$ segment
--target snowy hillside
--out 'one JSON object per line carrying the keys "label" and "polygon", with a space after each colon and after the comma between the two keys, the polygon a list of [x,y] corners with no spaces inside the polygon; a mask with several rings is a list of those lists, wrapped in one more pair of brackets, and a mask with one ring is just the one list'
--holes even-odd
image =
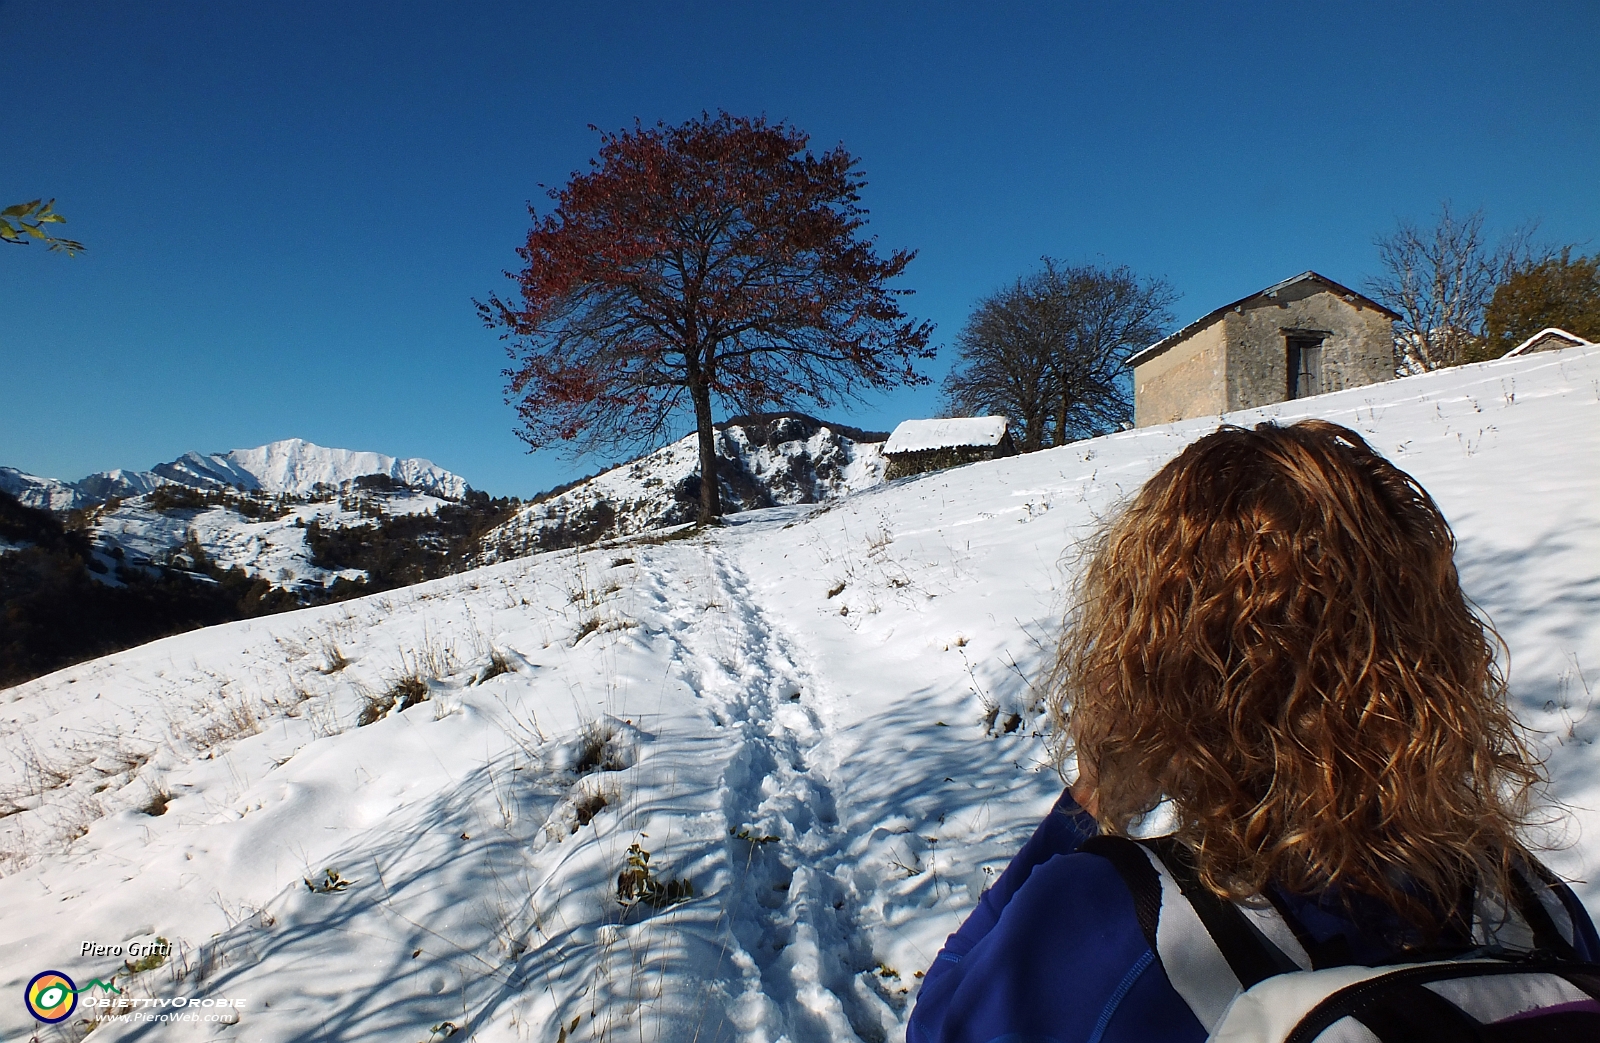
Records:
{"label": "snowy hillside", "polygon": [[[698,510],[699,482],[698,442],[693,434],[668,446],[529,504],[507,523],[484,536],[481,560],[487,563],[693,521]],[[823,422],[801,414],[775,414],[730,420],[716,428],[722,501],[727,512],[822,502],[876,485],[884,479],[883,434],[872,434]]]}
{"label": "snowy hillside", "polygon": [[[374,518],[433,512],[451,501],[428,495],[406,493],[394,496],[365,495],[286,505],[278,517],[247,517],[231,506],[216,506],[187,510],[159,510],[143,496],[124,501],[113,509],[97,512],[89,531],[100,560],[107,565],[147,566],[168,562],[190,545],[197,545],[211,563],[224,570],[236,567],[286,589],[322,589],[340,578],[360,581],[366,573],[355,569],[332,570],[316,566],[306,527],[314,523],[326,528],[358,528],[372,525]],[[109,572],[104,581],[114,582]]]}
{"label": "snowy hillside", "polygon": [[[230,999],[238,1025],[103,1023],[95,1041],[213,1037],[256,1041],[607,1040],[892,1040],[901,1038],[921,972],[1059,792],[1032,707],[1078,540],[1188,441],[1216,426],[1210,419],[1146,429],[890,483],[830,502],[743,513],[712,535],[534,555],[361,600],[212,628],[136,648],[1,691],[0,991],[15,997],[35,973],[55,968],[83,984],[124,968],[115,983],[136,1000]],[[1568,844],[1547,857],[1600,913],[1600,452],[1600,349],[1573,349],[1442,372],[1232,415],[1235,422],[1320,415],[1357,428],[1431,490],[1458,531],[1464,585],[1508,641],[1516,707],[1547,748],[1555,795],[1567,803]],[[18,1003],[0,1004],[0,1038],[25,1038],[37,1028]],[[86,1005],[55,1038],[81,1038]],[[166,959],[131,946],[170,941]],[[123,948],[84,956],[83,942]]]}
{"label": "snowy hillside", "polygon": [[129,497],[149,493],[161,485],[174,484],[199,489],[226,487],[272,495],[307,497],[318,491],[319,486],[337,490],[360,476],[383,475],[418,492],[450,500],[461,500],[468,488],[465,480],[421,458],[398,459],[383,454],[323,447],[300,439],[287,439],[251,449],[240,449],[220,454],[187,453],[171,463],[158,464],[148,471],[102,471],[72,483],[37,477],[10,467],[0,467],[0,489],[10,493],[29,506],[59,511],[93,506],[113,497]]}

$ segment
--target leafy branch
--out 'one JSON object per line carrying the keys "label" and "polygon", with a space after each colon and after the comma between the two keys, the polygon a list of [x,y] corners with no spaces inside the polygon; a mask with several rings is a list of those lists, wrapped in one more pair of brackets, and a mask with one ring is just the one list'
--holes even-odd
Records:
{"label": "leafy branch", "polygon": [[47,201],[37,199],[28,203],[17,204],[0,211],[0,240],[16,245],[29,245],[30,238],[45,242],[51,252],[64,252],[71,256],[87,248],[81,243],[73,240],[52,235],[44,229],[44,225],[65,223],[65,218],[53,210],[54,199]]}

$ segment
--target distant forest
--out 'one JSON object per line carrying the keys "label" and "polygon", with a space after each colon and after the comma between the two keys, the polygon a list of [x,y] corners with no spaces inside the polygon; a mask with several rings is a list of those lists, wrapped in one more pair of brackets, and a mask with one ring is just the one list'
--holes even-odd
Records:
{"label": "distant forest", "polygon": [[72,664],[195,628],[355,597],[452,574],[467,567],[483,533],[508,518],[518,502],[472,491],[461,504],[442,505],[434,514],[386,516],[365,527],[325,530],[313,523],[306,530],[315,565],[331,570],[360,569],[369,576],[361,581],[338,580],[331,588],[290,591],[239,568],[219,568],[194,541],[184,548],[187,567],[114,567],[119,586],[101,581],[111,570],[94,555],[88,535],[47,511],[27,506],[0,490],[0,541],[23,549],[0,553],[0,687],[10,686]]}

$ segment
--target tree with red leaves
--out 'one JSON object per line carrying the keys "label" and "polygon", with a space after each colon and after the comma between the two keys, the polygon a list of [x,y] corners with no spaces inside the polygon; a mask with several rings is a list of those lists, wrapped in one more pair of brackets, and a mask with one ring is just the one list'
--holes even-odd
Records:
{"label": "tree with red leaves", "polygon": [[507,399],[521,418],[517,433],[535,449],[566,440],[581,451],[661,444],[683,406],[693,407],[701,468],[699,520],[707,523],[721,514],[713,424],[714,399],[748,413],[807,399],[825,408],[865,390],[928,382],[914,364],[933,357],[930,325],[907,318],[897,299],[912,291],[887,287],[915,257],[910,250],[880,258],[862,232],[867,215],[858,195],[866,180],[842,145],[818,156],[807,151],[808,135],[791,126],[719,113],[672,126],[661,124],[601,136],[599,155],[564,187],[548,192],[556,207],[542,217],[530,206],[533,227],[518,254],[527,262],[511,302],[494,297],[477,305],[485,323],[508,339]]}

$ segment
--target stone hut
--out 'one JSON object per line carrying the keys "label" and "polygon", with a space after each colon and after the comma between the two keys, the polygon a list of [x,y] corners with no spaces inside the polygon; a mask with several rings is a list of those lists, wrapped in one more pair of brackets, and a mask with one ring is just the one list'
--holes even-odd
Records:
{"label": "stone hut", "polygon": [[885,478],[892,479],[918,473],[1017,454],[1017,450],[1008,431],[1009,419],[1003,416],[981,417],[907,420],[899,424],[890,435],[883,448],[887,463]]}
{"label": "stone hut", "polygon": [[1508,358],[1543,351],[1559,350],[1563,348],[1578,346],[1591,346],[1589,341],[1559,328],[1551,327],[1541,330],[1502,356]]}
{"label": "stone hut", "polygon": [[1133,370],[1136,426],[1141,427],[1244,409],[1393,379],[1396,370],[1393,326],[1399,315],[1366,297],[1311,270],[1218,308],[1127,359]]}

